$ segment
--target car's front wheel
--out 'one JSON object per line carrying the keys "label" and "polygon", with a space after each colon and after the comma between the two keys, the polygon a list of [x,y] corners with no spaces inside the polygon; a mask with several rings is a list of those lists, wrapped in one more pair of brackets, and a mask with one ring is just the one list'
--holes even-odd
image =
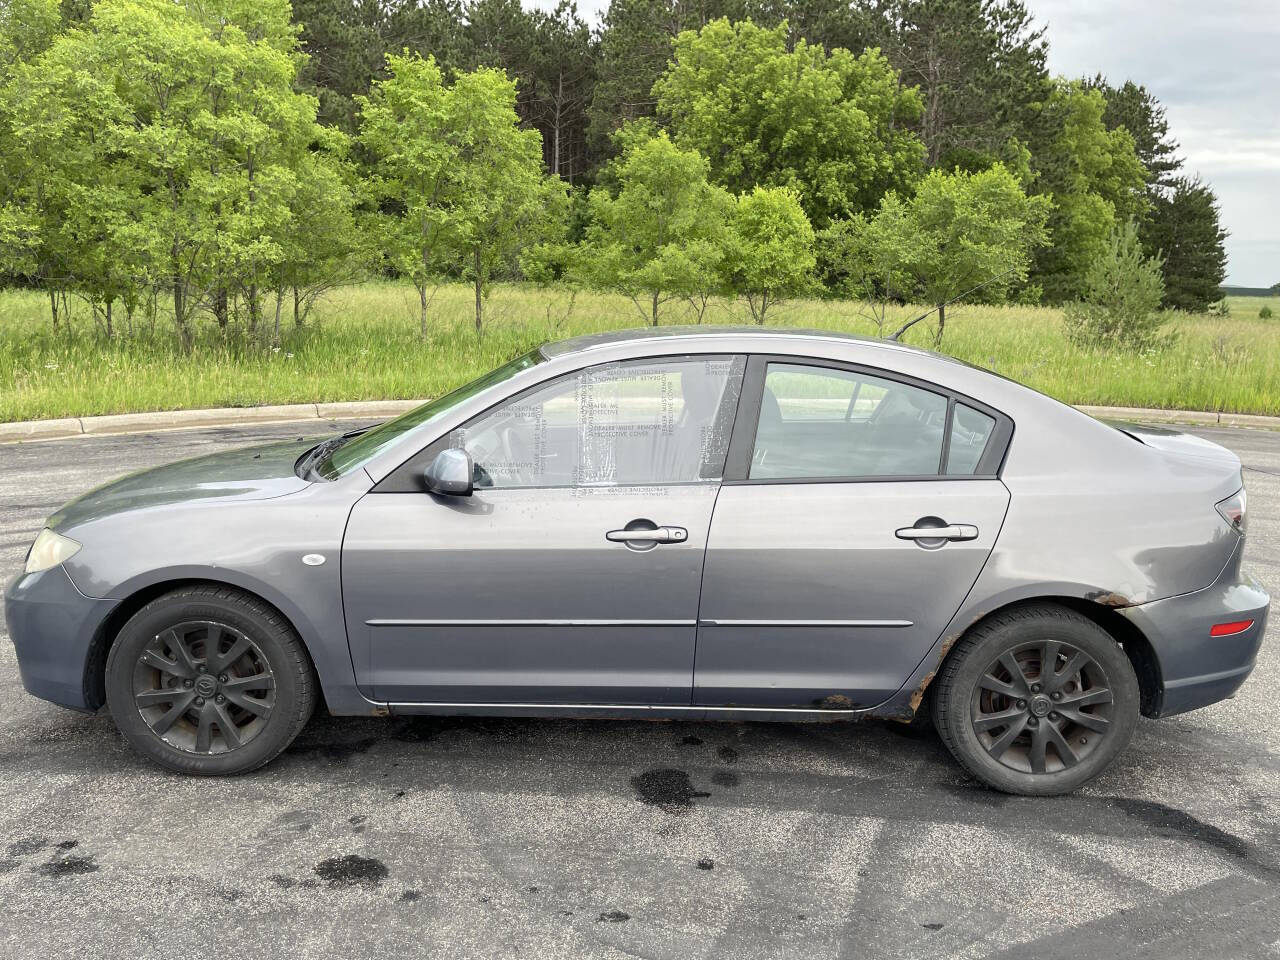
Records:
{"label": "car's front wheel", "polygon": [[306,723],[314,706],[316,682],[309,659],[297,635],[276,610],[249,594],[216,585],[197,585],[176,590],[147,603],[124,626],[111,649],[106,664],[107,705],[121,733],[142,753],[168,769],[195,775],[229,775],[248,772],[270,761],[289,745]]}
{"label": "car's front wheel", "polygon": [[1128,744],[1139,714],[1140,692],[1130,660],[1114,639],[1091,620],[1067,608],[1046,604],[1014,609],[985,620],[964,637],[943,663],[934,693],[933,719],[943,741],[966,770],[990,786],[1006,792],[1029,795],[1051,795],[1069,792],[1101,773]]}

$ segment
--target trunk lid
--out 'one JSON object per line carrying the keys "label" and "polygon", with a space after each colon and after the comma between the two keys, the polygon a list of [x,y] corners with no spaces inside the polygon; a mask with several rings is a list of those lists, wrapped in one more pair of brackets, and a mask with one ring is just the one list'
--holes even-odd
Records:
{"label": "trunk lid", "polygon": [[1241,469],[1241,462],[1236,454],[1217,443],[1170,427],[1119,421],[1105,421],[1112,427],[1168,457],[1178,460],[1220,466],[1223,473],[1238,477]]}

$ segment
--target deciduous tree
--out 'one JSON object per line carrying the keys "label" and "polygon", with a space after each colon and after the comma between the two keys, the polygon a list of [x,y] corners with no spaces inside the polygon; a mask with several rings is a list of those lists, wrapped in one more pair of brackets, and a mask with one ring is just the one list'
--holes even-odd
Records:
{"label": "deciduous tree", "polygon": [[448,210],[447,232],[459,266],[475,287],[475,330],[482,332],[484,304],[494,275],[506,267],[514,269],[521,251],[547,237],[548,229],[564,216],[566,191],[561,179],[544,177],[542,165],[542,137],[537,130],[520,129],[515,109],[516,85],[499,70],[479,70],[459,77],[447,94],[447,114],[453,119],[444,135],[455,155],[445,193]]}
{"label": "deciduous tree", "polygon": [[425,340],[430,297],[448,261],[450,236],[447,207],[456,152],[445,138],[452,122],[442,73],[432,57],[388,56],[388,76],[375,84],[370,97],[357,99],[360,110],[360,143],[373,161],[367,182],[370,195],[378,210],[374,225],[378,245],[390,266],[413,283],[420,299],[420,334]]}
{"label": "deciduous tree", "polygon": [[118,298],[130,309],[139,290],[158,285],[168,287],[179,337],[189,344],[191,318],[200,307],[211,307],[225,323],[227,294],[238,296],[250,326],[256,325],[265,276],[282,257],[281,238],[292,229],[291,203],[298,186],[297,169],[317,134],[314,99],[294,91],[299,55],[286,1],[212,0],[184,5],[163,0],[100,0],[87,23],[60,35],[39,58],[24,65],[14,127],[46,170],[50,203],[59,213],[59,223],[48,240],[65,248],[77,291],[107,312]]}
{"label": "deciduous tree", "polygon": [[361,98],[361,142],[373,161],[370,192],[378,207],[377,232],[390,265],[413,282],[420,297],[420,330],[425,338],[430,295],[446,271],[466,272],[476,286],[476,330],[483,326],[483,302],[496,264],[517,258],[520,247],[534,239],[533,223],[550,209],[550,189],[542,179],[540,134],[535,130],[520,130],[515,108],[516,86],[502,71],[485,68],[462,74],[448,86],[434,60],[410,55],[389,58],[389,76],[375,85],[371,98]]}
{"label": "deciduous tree", "polygon": [[757,186],[785,186],[795,191],[812,222],[824,226],[834,217],[871,209],[887,189],[908,190],[920,174],[924,147],[908,127],[919,116],[920,101],[914,88],[904,88],[897,74],[875,49],[856,56],[842,49],[827,52],[800,40],[789,51],[785,24],[769,30],[747,21],[732,24],[722,18],[697,31],[685,31],[676,40],[673,62],[654,88],[660,116],[670,123],[676,143],[710,158],[712,179],[736,194],[748,192]]}
{"label": "deciduous tree", "polygon": [[623,151],[607,172],[608,184],[593,191],[588,201],[592,219],[579,261],[584,278],[598,288],[620,292],[631,298],[643,318],[654,326],[658,325],[661,305],[674,298],[691,296],[707,283],[723,253],[726,222],[734,200],[724,189],[708,184],[708,162],[695,151],[679,149],[663,131],[655,134],[650,126],[642,124],[619,133]]}
{"label": "deciduous tree", "polygon": [[335,130],[328,130],[316,147],[299,159],[298,186],[291,199],[292,227],[280,240],[283,255],[270,271],[270,284],[275,296],[273,342],[279,344],[281,311],[288,295],[294,328],[303,326],[317,300],[333,289],[363,279],[376,254],[355,213],[360,186],[357,168],[346,158],[347,138]]}
{"label": "deciduous tree", "polygon": [[941,341],[945,328],[947,303],[968,293],[985,302],[1001,302],[1010,288],[1026,277],[1033,250],[1044,242],[1049,201],[1043,197],[1026,195],[1017,179],[1000,164],[980,173],[934,171],[921,181],[914,196],[906,200],[895,194],[887,195],[870,224],[866,243],[873,265],[885,265],[888,285],[905,282],[910,285],[898,293],[936,306],[938,317],[934,343]]}
{"label": "deciduous tree", "polygon": [[66,268],[57,264],[47,241],[50,226],[57,223],[46,186],[50,172],[19,136],[17,111],[25,97],[26,64],[37,58],[64,28],[58,0],[12,0],[0,5],[0,277],[20,277],[42,281],[48,286],[55,327],[58,319],[59,296],[56,289]]}
{"label": "deciduous tree", "polygon": [[1148,202],[1145,193],[1146,171],[1136,154],[1132,136],[1123,128],[1108,130],[1102,120],[1106,102],[1100,90],[1086,90],[1081,83],[1061,81],[1048,106],[1048,120],[1057,132],[1047,148],[1032,157],[1036,191],[1052,195],[1054,206],[1049,218],[1050,243],[1038,250],[1033,275],[1050,303],[1073,299],[1082,293],[1085,273],[1107,248],[1109,236],[1118,225],[1143,216]]}
{"label": "deciduous tree", "polygon": [[755,187],[752,192],[738,198],[729,222],[726,267],[730,289],[745,298],[756,324],[764,325],[769,311],[785,300],[812,288],[815,263],[814,231],[795,193],[786,187]]}

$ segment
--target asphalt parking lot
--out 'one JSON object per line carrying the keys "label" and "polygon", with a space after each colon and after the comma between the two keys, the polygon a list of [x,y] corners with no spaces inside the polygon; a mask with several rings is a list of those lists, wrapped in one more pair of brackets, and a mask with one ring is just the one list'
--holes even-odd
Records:
{"label": "asphalt parking lot", "polygon": [[[961,774],[933,733],[882,722],[830,726],[525,720],[316,718],[286,754],[262,771],[236,780],[196,780],[163,773],[131,752],[107,718],[67,712],[24,694],[6,634],[0,654],[0,957],[29,957],[824,958],[1073,958],[1280,957],[1280,617],[1274,617],[1258,668],[1236,699],[1170,720],[1141,722],[1131,748],[1110,771],[1074,797],[1015,799],[981,789]],[[81,439],[0,447],[0,578],[14,574],[44,517],[73,496],[125,472],[214,449],[317,430],[315,423]],[[1280,434],[1239,430],[1196,430],[1241,455],[1250,492],[1249,566],[1274,595],[1280,595]]]}

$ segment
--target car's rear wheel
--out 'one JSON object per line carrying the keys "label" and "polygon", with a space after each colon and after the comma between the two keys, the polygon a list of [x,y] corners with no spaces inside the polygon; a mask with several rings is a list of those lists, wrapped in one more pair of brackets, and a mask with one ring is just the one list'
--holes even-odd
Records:
{"label": "car's rear wheel", "polygon": [[306,723],[314,706],[316,684],[310,662],[298,637],[277,611],[250,594],[214,585],[199,585],[176,590],[146,604],[124,626],[111,649],[106,666],[106,699],[119,730],[140,752],[169,769],[194,775],[233,775],[256,769],[271,760],[289,745]]}
{"label": "car's rear wheel", "polygon": [[964,637],[943,663],[933,701],[933,719],[940,735],[963,768],[985,783],[1004,792],[1029,795],[1050,795],[1068,792],[1100,774],[1129,743],[1139,712],[1140,692],[1133,669],[1123,650],[1109,634],[1087,618],[1067,608],[1046,604],[1019,608],[991,617]]}

